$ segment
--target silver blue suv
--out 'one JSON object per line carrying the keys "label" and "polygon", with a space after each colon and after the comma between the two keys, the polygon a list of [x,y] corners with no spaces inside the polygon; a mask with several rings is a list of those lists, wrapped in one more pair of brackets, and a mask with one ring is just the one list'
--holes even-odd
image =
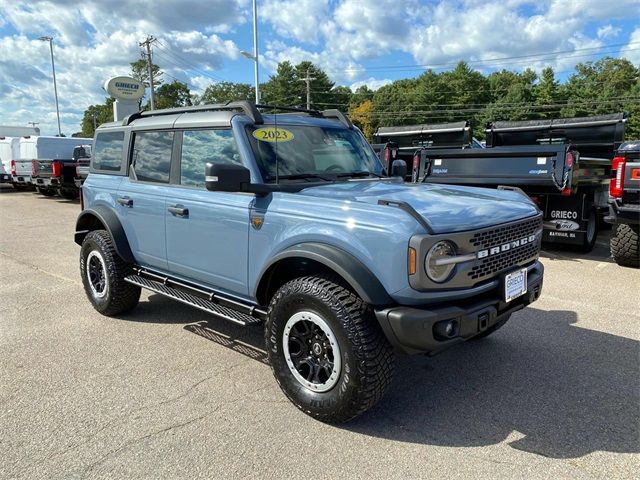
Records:
{"label": "silver blue suv", "polygon": [[278,108],[277,112],[245,102],[136,113],[120,122],[105,124],[96,131],[90,173],[83,186],[83,209],[76,224],[75,242],[81,246],[80,269],[86,294],[97,311],[113,317],[136,307],[142,287],[192,306],[223,319],[243,325],[264,324],[265,342],[274,376],[288,398],[305,413],[325,422],[345,422],[375,405],[391,382],[397,352],[434,354],[462,341],[485,337],[505,324],[512,313],[537,300],[542,290],[543,268],[538,259],[542,227],[541,213],[527,197],[515,191],[403,183],[406,165],[399,161],[387,172],[359,130],[341,113]]}

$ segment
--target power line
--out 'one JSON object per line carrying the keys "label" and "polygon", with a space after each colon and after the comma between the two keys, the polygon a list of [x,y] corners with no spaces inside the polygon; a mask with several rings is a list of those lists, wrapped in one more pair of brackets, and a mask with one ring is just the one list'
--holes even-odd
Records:
{"label": "power line", "polygon": [[215,80],[218,82],[226,81],[224,78],[220,77],[200,68],[199,66],[192,62],[177,54],[171,50],[163,43],[159,40],[159,48],[166,54],[176,59],[189,67],[189,69],[197,72],[204,76],[208,77]]}
{"label": "power line", "polygon": [[[556,59],[560,54],[587,51],[595,51],[594,53],[583,55],[561,55],[560,58],[571,58],[577,56],[589,56],[597,54],[598,50],[608,49],[640,44],[640,42],[631,42],[629,43],[613,44],[579,49],[563,50],[552,52],[543,52],[532,54],[484,59],[480,60],[470,60],[464,61],[468,64],[480,64],[484,65],[494,62],[501,62],[507,60],[517,60],[513,62],[508,63],[518,63],[539,57],[551,56]],[[427,64],[387,65],[366,67],[356,67],[337,70],[325,70],[327,73],[368,71],[389,70],[426,69],[437,67],[445,67],[458,65],[459,61],[455,62],[451,62]],[[638,49],[630,49],[627,51],[633,51]],[[604,52],[608,54],[613,52]],[[524,59],[519,62],[518,59]]]}

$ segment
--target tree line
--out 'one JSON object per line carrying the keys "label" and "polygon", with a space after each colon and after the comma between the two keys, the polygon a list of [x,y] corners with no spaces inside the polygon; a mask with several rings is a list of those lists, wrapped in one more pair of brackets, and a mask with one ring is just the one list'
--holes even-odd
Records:
{"label": "tree line", "polygon": [[[434,124],[464,120],[471,120],[476,138],[483,138],[486,122],[500,120],[524,120],[587,116],[625,111],[629,114],[626,129],[626,139],[640,138],[640,69],[627,60],[607,57],[594,62],[579,63],[563,83],[558,80],[553,68],[547,67],[539,74],[529,68],[521,72],[503,69],[486,75],[469,67],[464,61],[451,70],[442,72],[427,70],[415,78],[397,80],[374,91],[364,85],[352,91],[349,87],[336,85],[322,69],[308,61],[294,65],[287,61],[280,63],[274,75],[261,85],[261,103],[270,105],[306,107],[307,85],[304,79],[309,76],[310,107],[317,110],[336,108],[347,112],[352,120],[370,140],[378,127],[425,123]],[[203,104],[222,103],[232,100],[253,100],[255,95],[253,86],[246,83],[222,82],[212,83],[199,95],[193,93],[188,85],[177,80],[166,83],[161,68],[154,64],[154,77],[156,108],[166,108]],[[106,99],[105,103],[87,107],[82,122],[82,131],[75,135],[93,136],[94,126],[112,120],[112,99]],[[148,83],[146,63],[143,59],[131,64],[131,76]],[[142,100],[140,108],[149,108],[148,102]]]}

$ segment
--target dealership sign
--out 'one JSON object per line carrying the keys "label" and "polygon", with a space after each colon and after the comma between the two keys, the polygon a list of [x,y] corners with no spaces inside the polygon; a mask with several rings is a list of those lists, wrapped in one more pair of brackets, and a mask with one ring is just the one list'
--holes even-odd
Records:
{"label": "dealership sign", "polygon": [[137,101],[145,94],[145,86],[139,81],[131,77],[120,76],[118,77],[113,77],[107,80],[104,85],[104,90],[115,99],[122,100],[132,100]]}

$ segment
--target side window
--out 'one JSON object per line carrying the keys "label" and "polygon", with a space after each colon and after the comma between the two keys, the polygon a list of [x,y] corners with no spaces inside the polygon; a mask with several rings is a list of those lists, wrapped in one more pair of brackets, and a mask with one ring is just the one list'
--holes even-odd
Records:
{"label": "side window", "polygon": [[231,130],[216,129],[218,130],[200,130],[184,131],[183,136],[181,158],[181,185],[204,188],[205,174],[205,167],[207,163],[227,163],[243,165]]}
{"label": "side window", "polygon": [[141,181],[165,183],[169,182],[174,133],[165,131],[150,131],[146,132],[136,132],[134,135],[131,164],[137,180]]}
{"label": "side window", "polygon": [[122,163],[124,143],[124,131],[118,132],[106,132],[97,134],[95,144],[95,151],[93,159],[93,168],[97,170],[112,171],[120,171]]}

